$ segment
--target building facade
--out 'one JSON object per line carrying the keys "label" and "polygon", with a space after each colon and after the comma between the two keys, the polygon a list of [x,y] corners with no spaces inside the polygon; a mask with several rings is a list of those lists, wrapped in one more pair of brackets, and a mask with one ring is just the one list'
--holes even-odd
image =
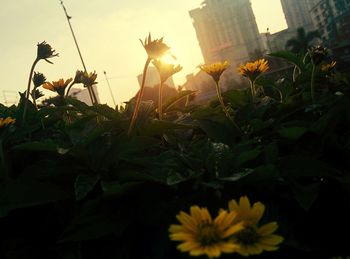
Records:
{"label": "building facade", "polygon": [[339,64],[342,62],[347,62],[347,65],[343,66],[348,66],[350,59],[350,0],[319,0],[317,4],[311,9],[311,13],[313,21],[316,27],[321,35],[323,43],[328,47],[332,49],[333,54],[337,59]]}
{"label": "building facade", "polygon": [[281,3],[282,7],[288,27],[288,29],[292,31],[296,31],[298,28],[303,27],[307,32],[315,30],[315,29],[310,12],[310,10],[320,1],[318,0],[281,0]]}
{"label": "building facade", "polygon": [[200,7],[189,12],[191,18],[196,32],[198,41],[204,58],[205,63],[211,63],[226,60],[230,61],[232,68],[250,59],[252,55],[257,52],[262,51],[262,47],[259,33],[254,14],[252,9],[250,0],[205,0]]}
{"label": "building facade", "polygon": [[319,0],[317,4],[311,9],[311,14],[313,22],[315,26],[318,30],[322,37],[323,41],[333,41],[350,40],[350,0]]}

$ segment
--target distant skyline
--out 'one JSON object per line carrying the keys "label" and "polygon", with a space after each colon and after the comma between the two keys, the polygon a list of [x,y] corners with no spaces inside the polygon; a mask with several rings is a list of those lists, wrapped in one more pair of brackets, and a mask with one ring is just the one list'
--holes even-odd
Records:
{"label": "distant skyline", "polygon": [[[183,67],[183,71],[174,77],[176,85],[184,83],[186,74],[197,72],[197,67],[203,60],[196,36],[188,11],[198,7],[203,0],[155,0],[151,1],[131,0],[127,1],[103,0],[98,1],[66,0],[65,4],[73,26],[89,71],[97,70],[98,76],[100,99],[102,103],[112,104],[103,71],[107,72],[114,95],[118,103],[126,101],[136,93],[139,87],[136,77],[142,70],[146,56],[145,52],[138,39],[144,38],[150,31],[155,39],[164,36],[164,40],[171,48],[172,52]],[[58,0],[38,0],[34,1],[22,0],[2,0],[0,12],[0,31],[1,35],[0,44],[1,56],[0,75],[1,79],[0,90],[0,101],[3,101],[3,90],[25,91],[30,67],[36,55],[36,43],[46,40],[59,53],[60,57],[52,59],[54,65],[41,61],[38,65],[36,70],[45,74],[49,81],[57,80],[63,78],[73,77],[76,70],[82,67],[61,6]],[[264,0],[252,0],[253,7],[260,32],[265,32],[268,27],[271,33],[286,29],[286,24],[279,0],[269,0],[268,6]]]}

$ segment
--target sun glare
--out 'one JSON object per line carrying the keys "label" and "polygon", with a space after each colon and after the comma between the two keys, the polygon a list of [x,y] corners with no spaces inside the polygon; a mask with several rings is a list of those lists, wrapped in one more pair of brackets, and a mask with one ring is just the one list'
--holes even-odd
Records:
{"label": "sun glare", "polygon": [[162,56],[161,61],[167,64],[172,64],[176,65],[178,63],[176,57],[174,55],[170,54],[166,53],[168,54],[164,54],[166,55]]}

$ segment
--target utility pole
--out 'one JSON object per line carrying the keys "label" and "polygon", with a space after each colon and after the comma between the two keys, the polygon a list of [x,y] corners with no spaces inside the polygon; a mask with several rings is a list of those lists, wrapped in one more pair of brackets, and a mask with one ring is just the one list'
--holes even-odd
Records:
{"label": "utility pole", "polygon": [[[70,20],[72,17],[67,14],[67,11],[64,5],[62,0],[60,0],[60,2],[64,11],[67,21],[69,25],[70,29],[71,32],[80,58],[85,72],[87,73],[87,69],[81,53],[78,43],[73,30]],[[97,100],[93,87],[89,86],[88,85],[88,89],[92,104],[97,104]]]}

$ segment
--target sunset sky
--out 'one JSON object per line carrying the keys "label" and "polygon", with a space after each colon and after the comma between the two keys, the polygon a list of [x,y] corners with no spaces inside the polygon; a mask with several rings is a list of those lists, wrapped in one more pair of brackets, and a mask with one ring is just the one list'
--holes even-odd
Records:
{"label": "sunset sky", "polygon": [[[89,71],[97,70],[98,76],[98,86],[101,102],[112,105],[103,71],[107,72],[114,95],[118,103],[126,101],[135,94],[139,87],[136,77],[142,70],[146,56],[144,49],[138,39],[144,38],[150,31],[155,38],[164,37],[164,41],[170,46],[172,52],[183,67],[183,71],[174,77],[175,84],[183,84],[186,74],[197,72],[196,68],[203,60],[196,36],[188,11],[198,7],[203,0],[154,0],[150,1],[138,0],[119,1],[111,0],[65,0],[65,4],[69,14],[73,17],[71,21],[80,45],[82,53]],[[44,73],[49,81],[72,77],[77,69],[83,69],[59,0],[1,0],[0,19],[0,48],[1,52],[0,65],[0,102],[4,102],[3,91],[25,91],[30,67],[36,56],[36,43],[46,40],[61,55],[57,58],[53,58],[54,66],[41,60],[35,70]],[[265,32],[267,27],[274,33],[287,27],[281,8],[280,0],[252,0],[253,7],[260,32]]]}

